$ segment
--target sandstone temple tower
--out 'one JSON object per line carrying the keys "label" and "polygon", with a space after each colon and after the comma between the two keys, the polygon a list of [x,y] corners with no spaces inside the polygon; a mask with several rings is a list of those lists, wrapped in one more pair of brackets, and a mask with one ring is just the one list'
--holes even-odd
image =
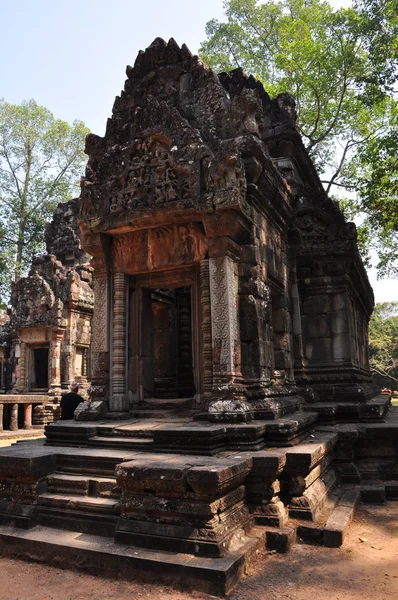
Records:
{"label": "sandstone temple tower", "polygon": [[95,297],[92,355],[93,396],[102,402],[100,413],[127,413],[155,396],[195,398],[191,407],[203,411],[210,420],[241,421],[279,416],[295,411],[305,401],[324,418],[381,417],[385,407],[366,403],[372,397],[367,350],[367,325],[373,306],[373,294],[358,253],[355,224],[346,223],[337,206],[327,197],[296,129],[294,99],[286,93],[271,101],[259,82],[237,70],[217,76],[185,47],[158,39],[144,52],[140,53],[133,68],[128,67],[125,88],[116,101],[103,138],[90,134],[86,146],[89,159],[78,206],[83,249],[94,257]]}

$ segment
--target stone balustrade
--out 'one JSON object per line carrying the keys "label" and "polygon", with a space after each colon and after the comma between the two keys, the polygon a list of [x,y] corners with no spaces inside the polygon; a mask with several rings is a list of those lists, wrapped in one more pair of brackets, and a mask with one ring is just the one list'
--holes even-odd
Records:
{"label": "stone balustrade", "polygon": [[2,394],[0,397],[0,432],[5,430],[12,431],[17,431],[22,420],[19,407],[23,406],[23,422],[22,429],[30,429],[33,425],[32,420],[33,406],[48,404],[48,395],[22,395]]}

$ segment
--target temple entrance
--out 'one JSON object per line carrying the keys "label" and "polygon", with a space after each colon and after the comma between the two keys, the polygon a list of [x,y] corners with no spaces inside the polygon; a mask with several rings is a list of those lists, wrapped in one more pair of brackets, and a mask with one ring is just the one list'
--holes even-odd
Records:
{"label": "temple entrance", "polygon": [[143,390],[144,398],[150,397],[157,398],[181,398],[192,397],[195,392],[193,375],[192,352],[191,295],[190,287],[174,288],[149,290],[143,289],[143,299],[147,309],[143,311],[142,336],[142,344]]}
{"label": "temple entrance", "polygon": [[48,390],[49,383],[48,379],[49,359],[49,347],[32,347],[31,351],[30,370],[30,390]]}
{"label": "temple entrance", "polygon": [[193,398],[199,393],[196,383],[199,364],[197,314],[197,287],[193,280],[180,277],[174,279],[158,276],[159,284],[169,284],[156,286],[156,280],[141,280],[131,294],[130,300],[129,353],[129,388],[135,402],[141,402],[151,398],[156,399],[170,399]]}

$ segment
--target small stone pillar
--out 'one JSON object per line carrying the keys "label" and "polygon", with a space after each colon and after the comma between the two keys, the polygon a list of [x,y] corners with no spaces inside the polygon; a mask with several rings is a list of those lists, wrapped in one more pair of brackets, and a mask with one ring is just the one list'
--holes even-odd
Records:
{"label": "small stone pillar", "polygon": [[26,343],[22,342],[21,341],[20,346],[18,361],[18,374],[17,379],[15,383],[14,389],[14,393],[23,393],[27,391],[26,370],[26,362],[27,350]]}
{"label": "small stone pillar", "polygon": [[9,430],[12,431],[17,431],[18,429],[18,403],[13,403],[11,409],[10,423]]}
{"label": "small stone pillar", "polygon": [[244,391],[241,381],[242,377],[240,370],[240,342],[238,318],[237,289],[237,277],[235,273],[235,260],[230,248],[234,249],[235,244],[227,238],[217,238],[211,240],[209,266],[211,313],[211,323],[213,354],[213,399],[209,407],[209,419],[213,421],[247,421],[253,417],[249,406],[245,400]]}
{"label": "small stone pillar", "polygon": [[126,391],[126,349],[127,345],[126,332],[126,312],[127,308],[126,303],[126,282],[127,278],[125,274],[121,273],[114,273],[114,280],[113,322],[112,345],[112,374],[111,378],[112,392],[112,396],[110,400],[110,411],[114,412],[124,412],[129,410],[129,400]]}
{"label": "small stone pillar", "polygon": [[26,429],[31,429],[32,427],[32,404],[25,404],[24,407],[24,424],[23,428]]}
{"label": "small stone pillar", "polygon": [[3,417],[4,405],[2,404],[0,404],[0,431],[3,431]]}
{"label": "small stone pillar", "polygon": [[64,329],[57,329],[52,331],[52,338],[50,344],[50,358],[49,375],[50,373],[49,382],[49,394],[53,396],[61,395],[61,343],[64,333]]}

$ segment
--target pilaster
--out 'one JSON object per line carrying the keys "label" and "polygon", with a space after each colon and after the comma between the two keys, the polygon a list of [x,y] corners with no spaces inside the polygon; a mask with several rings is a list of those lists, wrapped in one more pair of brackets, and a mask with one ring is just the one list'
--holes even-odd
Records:
{"label": "pilaster", "polygon": [[211,305],[211,322],[213,357],[213,382],[212,401],[209,407],[209,419],[213,420],[236,421],[245,421],[252,418],[248,404],[245,402],[244,389],[241,382],[242,378],[240,367],[240,342],[238,318],[237,287],[237,275],[235,271],[235,262],[232,250],[235,245],[231,240],[218,238],[212,245],[209,263],[210,295]]}
{"label": "pilaster", "polygon": [[64,333],[64,329],[57,329],[52,331],[52,336],[50,344],[49,371],[49,395],[55,396],[61,394],[61,343]]}
{"label": "pilaster", "polygon": [[201,261],[200,268],[200,286],[202,323],[203,365],[203,387],[204,399],[206,406],[212,398],[213,380],[213,362],[212,339],[211,306],[210,286],[209,259]]}
{"label": "pilaster", "polygon": [[115,411],[119,412],[128,411],[129,407],[129,400],[126,391],[126,382],[127,378],[126,367],[126,350],[127,346],[126,333],[126,304],[127,296],[126,292],[127,276],[122,273],[115,273],[113,280],[114,284],[113,315],[112,346],[112,374],[111,378],[112,386],[112,396],[110,400],[110,411]]}
{"label": "pilaster", "polygon": [[94,273],[94,309],[92,323],[91,347],[92,355],[92,385],[89,391],[91,399],[103,401],[108,399],[109,379],[109,361],[108,342],[109,330],[108,307],[108,276],[105,262],[101,257],[97,257],[93,259]]}

